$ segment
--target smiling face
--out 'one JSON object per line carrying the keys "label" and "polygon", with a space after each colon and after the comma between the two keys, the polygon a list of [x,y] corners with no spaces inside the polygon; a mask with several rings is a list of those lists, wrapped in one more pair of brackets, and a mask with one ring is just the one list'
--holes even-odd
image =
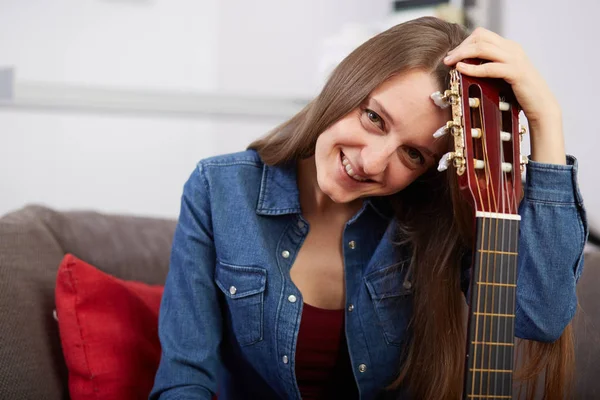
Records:
{"label": "smiling face", "polygon": [[447,141],[446,137],[435,139],[432,134],[450,119],[450,111],[438,108],[429,97],[434,92],[440,89],[432,74],[420,71],[412,71],[392,77],[375,90],[370,95],[360,106],[332,125],[318,137],[315,150],[315,163],[319,188],[335,202],[346,203],[364,197],[391,195],[402,190],[430,168],[435,166],[441,155],[445,152]]}

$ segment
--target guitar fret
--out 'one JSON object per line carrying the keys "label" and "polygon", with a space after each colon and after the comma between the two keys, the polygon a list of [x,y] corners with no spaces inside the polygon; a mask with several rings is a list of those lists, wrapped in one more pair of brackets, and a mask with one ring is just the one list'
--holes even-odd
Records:
{"label": "guitar fret", "polygon": [[490,316],[501,317],[514,318],[515,316],[515,314],[507,314],[491,313],[475,312],[472,314],[482,316]]}
{"label": "guitar fret", "polygon": [[520,221],[521,219],[520,215],[518,214],[511,214],[503,213],[489,212],[477,211],[476,213],[476,217],[481,218],[491,219],[492,221],[503,220],[509,220]]}
{"label": "guitar fret", "polygon": [[465,383],[465,398],[474,399],[510,399],[512,390],[512,376],[514,361],[514,342],[515,304],[517,285],[517,266],[519,221],[502,221],[487,219],[477,221],[477,240],[472,262],[469,329]]}
{"label": "guitar fret", "polygon": [[508,255],[512,255],[516,256],[519,254],[516,252],[502,251],[492,250],[478,249],[478,251],[482,253],[495,254]]}
{"label": "guitar fret", "polygon": [[482,345],[501,346],[514,346],[514,343],[502,342],[486,342],[472,341],[471,343],[475,345]]}
{"label": "guitar fret", "polygon": [[486,372],[505,373],[511,373],[514,371],[510,370],[492,369],[479,369],[471,368],[470,371],[475,372]]}
{"label": "guitar fret", "polygon": [[516,284],[501,283],[489,282],[485,282],[481,281],[479,282],[475,282],[479,285],[493,286],[508,287],[516,287]]}

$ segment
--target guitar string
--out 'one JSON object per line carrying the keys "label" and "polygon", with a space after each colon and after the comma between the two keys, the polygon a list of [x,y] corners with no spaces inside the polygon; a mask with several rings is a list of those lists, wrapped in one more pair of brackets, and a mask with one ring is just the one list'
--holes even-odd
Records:
{"label": "guitar string", "polygon": [[[516,203],[515,174],[515,141],[514,137],[515,127],[515,122],[512,115],[513,110],[506,111],[510,113],[510,123],[512,136],[511,141],[513,171],[512,172],[512,183],[509,179],[508,172],[501,171],[502,185],[504,189],[502,192],[502,200],[503,210],[507,210],[508,213],[513,214],[518,213],[518,208]],[[516,252],[512,245],[513,241],[513,231],[518,230],[519,224],[515,221],[507,221],[503,219],[502,224],[502,245],[501,247],[503,251]],[[495,369],[507,369],[513,372],[514,346],[503,346],[502,349],[501,365],[498,364],[498,354],[500,349],[497,349],[496,354]],[[510,257],[516,257],[516,255],[506,255],[506,259],[510,262],[505,262],[504,257],[504,253],[502,253],[500,267],[500,277],[505,279],[506,283],[510,284],[514,283],[510,272],[516,272],[514,266],[517,260],[511,260]],[[513,311],[515,307],[514,302],[514,295],[509,297],[508,293],[512,290],[516,292],[516,286],[511,287],[506,286],[505,290],[506,298],[503,303],[502,298],[503,291],[499,287],[499,305],[503,305],[507,308],[500,313],[508,314],[509,310]],[[507,341],[510,333],[510,342],[514,342],[514,322],[514,317],[504,321],[503,336]],[[505,395],[512,393],[512,372],[506,377],[502,376],[501,385],[501,393]],[[500,150],[501,156],[501,162],[505,160],[504,146],[501,142]],[[509,392],[505,392],[505,383],[509,385]],[[505,243],[507,233],[508,235],[508,244]],[[501,121],[504,126],[504,116]],[[498,324],[498,337],[500,328]],[[508,223],[508,230],[505,228]],[[517,235],[514,239],[518,239]],[[514,280],[516,284],[516,276]],[[496,387],[496,381],[494,385]]]}
{"label": "guitar string", "polygon": [[[483,354],[485,351],[485,341],[483,337],[481,341],[484,344],[474,344],[474,352],[473,357],[470,363],[472,366],[471,376],[472,382],[471,389],[471,393],[475,395],[475,376],[477,368],[477,360],[478,346],[483,346]],[[473,173],[477,182],[476,186],[480,204],[480,209],[481,207],[483,210],[484,202],[476,172]],[[479,249],[479,262],[478,281],[481,282],[483,261],[483,253],[482,249]],[[478,343],[479,331],[479,323],[480,317],[478,314],[475,320],[475,334],[473,339],[474,343]],[[480,242],[482,247],[484,246],[484,235],[486,224],[486,218],[481,218],[481,238]],[[475,311],[480,311],[481,295],[481,285],[477,285],[477,301],[475,307]],[[465,110],[469,110],[469,118],[470,116],[470,107],[468,101],[469,95],[467,91],[467,98],[465,106]],[[482,380],[480,376],[480,382],[479,393],[481,393],[481,388]],[[482,128],[482,137],[486,137],[483,133],[483,125]],[[484,316],[484,322],[485,320],[485,314]]]}
{"label": "guitar string", "polygon": [[[510,207],[506,203],[506,195],[508,183],[506,179],[506,175],[501,166],[505,159],[504,148],[501,138],[500,139],[500,173],[502,182],[501,184],[504,189],[502,192],[502,205],[505,212],[511,213]],[[502,350],[500,347],[496,350],[495,365],[495,369],[506,369],[506,361],[507,346],[502,346]],[[504,254],[501,255],[500,270],[500,281],[508,283],[508,279],[503,280],[505,271],[505,259]],[[501,248],[503,252],[506,251],[505,234],[506,222],[503,218],[501,234],[502,235],[501,244]],[[506,317],[504,321],[503,337],[502,335],[503,343],[506,339],[507,335],[506,329],[510,322],[510,318]],[[503,374],[500,384],[500,392],[502,395],[506,395],[505,389],[506,378]],[[500,118],[500,132],[502,132],[504,121],[503,113],[499,110]],[[499,288],[499,304],[500,308],[504,304],[502,298],[503,291]],[[497,341],[500,342],[500,324],[498,324],[497,329],[498,336]],[[500,350],[502,353],[501,361],[499,366],[499,356]],[[498,375],[495,376],[495,388],[497,384]],[[508,306],[507,309],[501,312],[508,315]],[[504,290],[506,291],[510,290],[508,286]],[[508,299],[504,299],[505,303]],[[509,224],[513,222],[510,220]],[[500,100],[498,99],[498,105]],[[508,349],[509,351],[513,349]],[[508,388],[510,393],[510,388]]]}
{"label": "guitar string", "polygon": [[[491,191],[493,199],[494,211],[498,212],[505,210],[512,214],[517,210],[516,188],[513,181],[512,188],[512,204],[510,198],[506,198],[509,191],[510,191],[506,174],[500,167],[501,182],[499,186],[504,188],[501,197],[503,209],[498,211],[498,203],[495,197],[495,193],[493,189]],[[489,188],[489,182],[487,178],[490,174],[489,158],[487,152],[485,129],[483,125],[483,119],[481,113],[481,109],[479,109],[479,114],[480,124],[482,131],[484,165],[487,173],[486,180],[486,188]],[[510,369],[512,372],[513,366],[510,359],[512,348],[506,348],[502,346],[502,359],[503,369],[507,364],[506,356],[508,350]],[[482,343],[486,341],[485,333],[487,325],[486,323],[487,305],[487,289],[489,285],[486,285],[486,296],[484,300],[484,322]],[[509,246],[512,242],[512,234],[516,229],[518,235],[518,224],[509,221],[508,238]],[[508,337],[508,333],[509,326],[514,325],[514,319],[510,320],[504,321],[504,337]],[[503,218],[501,231],[502,237],[502,249],[505,249],[505,238],[506,222]],[[500,254],[500,271],[501,281],[504,274],[504,253]],[[500,384],[503,393],[505,393],[505,382],[512,386],[512,380],[510,376],[508,380],[503,377]],[[481,242],[484,249],[485,247],[484,239],[485,229],[485,222],[486,218],[482,218],[482,235]],[[488,251],[486,274],[486,282],[489,282],[489,262],[490,254]],[[497,253],[494,253],[494,270],[492,283],[495,283]],[[502,143],[500,141],[500,153],[501,159],[499,165],[501,166],[504,159],[504,151]],[[498,363],[498,358],[499,348],[495,353],[495,370],[500,370]],[[474,369],[477,370],[477,346],[474,346],[475,350],[474,362]],[[492,285],[492,308],[494,307],[495,297],[495,285]],[[479,309],[481,300],[481,289],[479,286],[478,293],[477,309]],[[477,187],[481,206],[483,202],[479,181]],[[479,330],[479,320],[477,317],[475,340],[477,341]],[[491,231],[492,227],[490,222],[488,229],[488,242],[491,242]],[[511,279],[509,274],[510,270],[507,265],[506,278],[508,284]],[[474,390],[475,382],[475,371],[473,371],[472,378],[472,387]],[[488,370],[488,376],[487,394],[489,395],[490,385],[490,378]],[[480,266],[479,277],[481,282],[482,269],[484,263],[480,262]],[[488,355],[488,369],[491,365],[491,349]],[[498,240],[498,221],[496,221],[496,245]],[[498,373],[495,373],[494,390],[497,386]],[[499,305],[501,305],[502,297],[501,289],[499,289]],[[485,346],[482,351],[483,355],[481,361],[482,367],[485,356]],[[483,378],[480,374],[480,394],[482,388]],[[509,299],[507,294],[506,302],[514,300],[514,295]],[[489,208],[491,211],[490,196],[487,197]],[[509,305],[506,303],[507,308],[514,309],[514,304]],[[514,123],[511,116],[512,131],[514,132]],[[493,341],[492,333],[490,328],[490,341]],[[498,323],[497,329],[498,335],[500,328]],[[507,310],[500,314],[507,314]],[[479,260],[482,261],[482,255]]]}
{"label": "guitar string", "polygon": [[[494,345],[490,345],[490,353],[488,356],[488,369],[492,370],[492,359],[493,357],[494,370],[497,371],[505,369],[498,363],[498,356],[500,351],[504,352],[503,346]],[[499,271],[500,283],[502,283],[502,277],[504,261],[504,253],[500,254],[500,262],[498,268],[498,254],[494,252],[493,275],[491,283],[497,283],[496,274]],[[505,251],[504,235],[505,221],[503,218],[501,228],[499,233],[500,222],[496,218],[495,225],[495,242],[494,249],[498,251],[498,244],[499,236],[502,235],[500,246],[502,252]],[[498,162],[500,182],[498,182],[498,187],[501,188],[505,185],[504,173],[501,166],[504,159],[503,146],[501,138],[499,133],[498,139],[499,149],[499,162]],[[495,343],[500,343],[500,318],[508,318],[506,317],[497,317],[498,319],[495,325],[496,338],[494,339],[492,330],[490,330],[490,342]],[[504,211],[505,200],[504,191],[500,191],[500,208],[498,202],[494,201],[495,212],[500,213]],[[502,308],[502,290],[499,286],[498,291],[498,314],[508,314]],[[493,390],[492,394],[498,395],[498,377],[501,372],[494,372]],[[502,129],[502,111],[498,110],[496,118],[500,117],[496,127],[501,133]],[[495,305],[496,285],[492,285],[492,312],[494,312],[496,304]],[[504,395],[504,377],[502,377],[500,384],[500,394]],[[489,371],[488,373],[488,395],[490,395],[491,383],[489,380]],[[492,348],[494,351],[494,357],[491,356]]]}
{"label": "guitar string", "polygon": [[[478,292],[477,311],[483,314],[483,327],[481,343],[482,348],[481,353],[480,368],[476,368],[478,359],[476,355],[477,351],[475,350],[474,362],[473,381],[476,372],[479,370],[479,394],[483,393],[484,369],[484,363],[486,352],[486,348],[491,346],[487,344],[486,336],[487,324],[487,303],[488,285],[480,285],[478,287]],[[481,239],[479,274],[479,282],[482,282],[483,266],[486,265],[486,282],[488,282],[489,275],[490,253],[486,251],[486,263],[483,262],[483,256],[484,250],[490,247],[489,243],[491,236],[491,219],[488,225],[487,245],[485,242],[486,217],[482,218]],[[492,200],[489,195],[489,171],[490,173],[489,159],[487,156],[487,148],[485,130],[481,113],[481,105],[478,109],[478,115],[480,123],[480,129],[482,129],[482,155],[484,160],[485,184],[488,194],[486,197],[488,205],[488,210],[492,210]],[[474,174],[477,180],[477,186],[480,199],[480,208],[483,209],[484,203],[478,176]],[[481,310],[481,286],[485,286],[484,309]],[[476,328],[478,326],[481,315],[480,313],[476,319]],[[476,329],[475,341],[478,342],[479,330]],[[489,391],[489,370],[488,372],[488,384],[485,391]],[[491,190],[493,199],[495,204],[495,192]],[[490,349],[488,349],[488,361],[490,357]]]}
{"label": "guitar string", "polygon": [[[510,112],[511,141],[512,159],[513,170],[511,175],[510,188],[509,187],[509,179],[505,178],[506,194],[510,193],[508,200],[508,207],[511,214],[518,214],[517,194],[515,186],[520,182],[515,178],[518,174],[516,168],[520,168],[520,151],[516,151],[516,147],[519,143],[515,137],[515,131],[518,136],[518,112],[515,119],[513,115],[514,110],[512,108],[507,112]],[[507,282],[515,285],[512,288],[512,294],[509,299],[507,291],[506,306],[513,312],[515,312],[516,285],[516,277],[518,257],[518,240],[519,221],[509,221],[508,242],[512,252],[517,253],[510,257],[514,257],[506,266],[507,272],[506,276]],[[504,326],[504,336],[508,338],[514,344],[514,325],[516,321],[516,315]],[[504,351],[503,356],[503,363],[508,366],[512,372],[514,369],[514,362],[515,358],[513,345],[509,352]],[[512,373],[507,380],[511,390],[513,382]]]}
{"label": "guitar string", "polygon": [[[519,111],[513,119],[513,111],[511,108],[512,146],[512,151],[513,155],[512,159],[513,169],[512,177],[511,212],[518,214],[518,201],[515,185],[520,184],[520,173],[516,173],[516,168],[520,168],[520,149],[516,152],[516,146],[520,146],[520,134],[518,129]],[[511,302],[510,309],[516,313],[516,293],[518,253],[518,236],[520,221],[511,221],[511,228],[509,232],[509,243],[512,244],[514,239],[514,252],[516,253],[514,261],[510,263],[510,268],[508,272],[512,272],[514,275],[510,282],[516,285],[513,288],[513,294],[510,299]],[[515,342],[514,333],[514,325],[516,322],[516,314],[512,321],[512,329],[508,331],[511,335],[511,342]],[[514,346],[512,347],[513,352],[508,354],[512,356],[509,360],[510,369],[514,371]],[[518,138],[515,143],[515,131]],[[512,389],[512,374],[510,381]],[[509,327],[505,327],[505,337],[507,328]],[[519,179],[514,179],[517,175]],[[515,235],[513,240],[513,232]]]}
{"label": "guitar string", "polygon": [[[486,196],[488,203],[488,210],[497,212],[497,202],[495,192],[493,186],[493,181],[491,186],[490,181],[492,178],[489,155],[487,149],[486,130],[483,121],[482,109],[483,103],[483,93],[481,93],[481,101],[478,110],[479,124],[482,131],[482,145],[484,162],[485,178],[485,185],[488,195]],[[484,328],[482,333],[483,351],[481,359],[482,370],[480,374],[480,394],[482,394],[482,389],[484,377],[483,374],[486,373],[487,377],[486,394],[489,395],[490,383],[490,363],[491,359],[492,345],[487,343],[487,339],[486,335],[488,320],[487,310],[488,298],[490,285],[479,285],[485,287],[484,311],[483,309],[484,319]],[[491,251],[487,251],[487,257],[485,277],[485,282],[490,282],[489,279],[491,259],[493,257],[495,264],[496,255],[492,255]],[[491,243],[493,218],[491,218],[488,226],[487,245],[482,245],[485,250],[491,250]],[[494,315],[490,315],[489,321],[490,325],[489,334],[491,344],[491,335]],[[484,371],[486,348],[487,350],[488,371]],[[493,297],[495,288],[492,284],[492,312],[493,310]],[[496,234],[498,224],[496,220]]]}
{"label": "guitar string", "polygon": [[[504,237],[505,219],[502,219],[502,228],[498,233],[500,222],[496,218],[495,241],[494,249],[498,251],[498,241],[501,236],[501,243],[500,248],[502,252],[500,255],[500,265],[498,269],[498,254],[494,252],[494,265],[492,283],[492,309],[499,308],[499,314],[507,314],[502,309],[502,288],[498,286],[498,305],[495,304],[497,276],[496,275],[499,269],[500,283],[502,283],[502,276],[504,261]],[[502,187],[504,177],[501,166],[504,158],[501,137],[498,137],[500,146],[499,163],[498,163],[500,175],[500,181],[498,187]],[[490,341],[494,343],[500,343],[500,324],[501,318],[507,317],[498,317],[495,330],[496,334],[496,338],[494,339],[492,329],[490,332]],[[494,370],[504,370],[498,363],[498,354],[501,350],[502,346],[490,346],[490,351],[494,349]],[[504,395],[503,381],[501,381],[501,393],[498,392],[498,377],[501,372],[494,372],[494,381],[493,394],[498,395]],[[504,212],[504,207],[498,208],[498,202],[495,201],[496,212]],[[491,370],[492,360],[491,352],[488,359],[488,364]],[[504,205],[504,191],[501,192],[501,204]],[[502,119],[500,119],[500,130],[501,132]],[[491,387],[489,382],[488,393]]]}

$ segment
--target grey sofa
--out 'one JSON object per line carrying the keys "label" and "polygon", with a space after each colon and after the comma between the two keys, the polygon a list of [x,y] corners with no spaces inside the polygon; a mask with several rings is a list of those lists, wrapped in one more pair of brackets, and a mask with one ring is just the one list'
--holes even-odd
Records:
{"label": "grey sofa", "polygon": [[[108,215],[92,212],[58,212],[41,206],[29,206],[0,218],[0,399],[13,400],[51,400],[68,399],[67,373],[61,350],[56,322],[53,318],[54,302],[54,287],[58,265],[65,254],[70,253],[110,274],[123,279],[139,280],[151,284],[163,284],[168,268],[168,262],[175,221],[128,216]],[[585,271],[579,286],[582,311],[576,321],[578,369],[577,399],[600,399],[600,294],[597,289],[600,282],[600,252],[591,252],[587,255]]]}
{"label": "grey sofa", "polygon": [[30,206],[0,218],[0,330],[0,400],[51,400],[68,399],[67,372],[61,349],[57,323],[53,318],[55,281],[59,264],[65,254],[69,252],[108,273],[123,279],[139,280],[151,284],[163,284],[168,270],[168,259],[175,225],[174,221],[124,216],[110,216],[92,212],[70,212],[60,213],[40,206]]}

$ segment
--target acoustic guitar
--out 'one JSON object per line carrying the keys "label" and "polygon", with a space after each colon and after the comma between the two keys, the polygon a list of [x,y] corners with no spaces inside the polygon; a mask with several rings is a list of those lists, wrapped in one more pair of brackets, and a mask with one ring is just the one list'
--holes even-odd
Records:
{"label": "acoustic guitar", "polygon": [[[444,162],[453,167],[458,176],[458,184],[463,197],[470,203],[474,212],[473,231],[475,235],[471,272],[465,370],[463,392],[463,399],[512,399],[512,381],[514,361],[514,344],[516,280],[520,215],[518,209],[522,188],[521,174],[526,162],[520,151],[521,140],[525,130],[520,128],[519,117],[520,108],[510,87],[504,80],[473,78],[452,69],[450,73],[450,88],[444,92],[441,100],[451,105],[452,120],[447,123],[446,130],[453,136],[454,150],[446,154]],[[468,60],[474,64],[482,61]]]}

